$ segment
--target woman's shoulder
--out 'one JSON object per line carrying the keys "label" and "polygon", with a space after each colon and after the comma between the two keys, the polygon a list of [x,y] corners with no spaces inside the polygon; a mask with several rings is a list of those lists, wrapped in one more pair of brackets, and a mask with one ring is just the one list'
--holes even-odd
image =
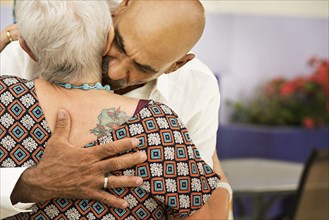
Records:
{"label": "woman's shoulder", "polygon": [[159,128],[172,129],[186,129],[186,127],[183,123],[179,117],[169,106],[165,104],[151,99],[149,100],[145,100],[141,99],[137,107],[134,115],[131,120],[128,121],[128,124],[133,123],[137,121],[143,122],[147,121],[150,122],[145,124],[148,125],[152,124],[151,120],[152,121],[154,122],[154,126],[159,126]]}
{"label": "woman's shoulder", "polygon": [[151,116],[158,117],[156,116],[172,115],[176,117],[178,117],[174,110],[172,108],[165,104],[151,99],[147,100],[140,99],[142,100],[139,101],[138,108],[136,109],[136,113],[138,113],[148,117]]}
{"label": "woman's shoulder", "polygon": [[[1,96],[12,97],[12,99],[17,98],[19,98],[27,93],[31,93],[30,92],[34,93],[34,81],[29,80],[21,78],[16,76],[15,76],[4,75],[0,76],[0,92]],[[3,99],[0,99],[1,100],[3,101]]]}
{"label": "woman's shoulder", "polygon": [[10,87],[17,84],[25,84],[30,85],[27,87],[31,88],[29,87],[33,85],[34,85],[34,81],[25,79],[17,76],[7,75],[1,75],[0,78],[1,85],[6,87]]}

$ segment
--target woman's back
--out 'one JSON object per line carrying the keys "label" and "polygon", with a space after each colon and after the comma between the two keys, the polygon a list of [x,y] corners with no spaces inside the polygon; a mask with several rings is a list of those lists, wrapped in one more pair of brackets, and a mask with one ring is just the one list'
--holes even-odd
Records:
{"label": "woman's back", "polygon": [[[140,102],[140,108],[134,113],[138,100],[119,97],[113,94],[102,94],[104,97],[98,97],[102,91],[80,91],[60,89],[53,85],[38,79],[34,88],[34,81],[27,81],[14,77],[2,77],[0,81],[1,96],[0,100],[1,112],[1,125],[7,127],[1,130],[1,148],[2,154],[0,162],[2,167],[15,167],[31,165],[36,163],[40,160],[46,143],[50,136],[54,118],[58,109],[63,107],[69,110],[72,115],[72,127],[73,131],[70,135],[70,141],[80,142],[89,147],[95,144],[101,144],[129,137],[135,137],[141,140],[137,150],[145,151],[148,157],[147,161],[132,168],[112,173],[114,175],[137,175],[143,178],[144,183],[141,187],[121,188],[110,189],[109,192],[128,201],[129,205],[127,209],[118,209],[109,207],[102,203],[91,200],[69,200],[62,198],[57,198],[40,203],[36,203],[31,213],[24,213],[14,216],[19,219],[57,218],[72,219],[92,218],[97,219],[160,219],[169,214],[178,217],[186,216],[201,208],[214,190],[219,179],[212,171],[210,167],[201,159],[198,151],[189,138],[188,132],[177,116],[168,106],[152,101]],[[120,105],[130,115],[122,125],[113,126],[113,129],[97,139],[94,133],[98,134],[96,124],[100,124],[98,116],[100,111],[107,109],[110,103],[117,110]],[[113,111],[107,112],[110,116]],[[90,104],[90,109],[85,106]]]}

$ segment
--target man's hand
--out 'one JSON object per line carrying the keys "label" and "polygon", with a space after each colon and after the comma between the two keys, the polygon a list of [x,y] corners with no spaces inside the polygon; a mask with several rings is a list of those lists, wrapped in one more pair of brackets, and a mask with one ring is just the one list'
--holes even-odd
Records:
{"label": "man's hand", "polygon": [[11,25],[7,26],[5,29],[1,30],[0,37],[0,53],[10,42],[18,40],[19,31],[18,31],[16,23]]}
{"label": "man's hand", "polygon": [[228,180],[221,166],[217,153],[216,148],[215,150],[212,157],[213,163],[213,171],[218,175],[221,177],[221,181],[228,182]]}
{"label": "man's hand", "polygon": [[[146,157],[145,152],[138,152],[115,157],[117,153],[126,151],[137,146],[139,142],[138,139],[125,139],[102,145],[86,148],[80,148],[71,145],[68,141],[70,130],[70,116],[65,110],[59,110],[56,127],[46,146],[43,156],[39,163],[34,167],[29,168],[25,170],[17,183],[11,196],[13,205],[19,202],[38,202],[60,197],[70,199],[92,199],[103,202],[111,206],[121,208],[127,207],[127,202],[112,195],[102,189],[104,185],[104,178],[107,173],[118,170],[128,168],[145,161]],[[108,188],[138,186],[142,184],[142,178],[129,176],[108,176]]]}

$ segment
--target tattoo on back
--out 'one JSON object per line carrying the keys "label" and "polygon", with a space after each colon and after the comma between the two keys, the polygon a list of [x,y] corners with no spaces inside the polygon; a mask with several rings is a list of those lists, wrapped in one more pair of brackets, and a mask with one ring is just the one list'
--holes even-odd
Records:
{"label": "tattoo on back", "polygon": [[90,132],[95,135],[99,138],[104,136],[110,132],[112,130],[123,124],[131,118],[123,111],[122,112],[119,106],[116,110],[114,106],[113,108],[103,109],[99,115],[98,118],[99,123],[97,124],[95,128],[91,129]]}

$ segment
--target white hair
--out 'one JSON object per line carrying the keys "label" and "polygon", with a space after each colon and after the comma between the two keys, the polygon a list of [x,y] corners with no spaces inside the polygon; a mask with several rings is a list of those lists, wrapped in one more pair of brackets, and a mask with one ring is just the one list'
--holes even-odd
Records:
{"label": "white hair", "polygon": [[22,0],[17,2],[18,16],[18,26],[21,35],[35,56],[39,67],[39,75],[46,80],[51,81],[78,83],[101,79],[101,61],[107,38],[109,29],[112,24],[111,14],[109,12],[109,6],[107,1],[95,1],[45,0]]}
{"label": "white hair", "polygon": [[121,0],[108,0],[108,2],[110,9],[111,14],[113,15],[121,2],[123,1]]}

